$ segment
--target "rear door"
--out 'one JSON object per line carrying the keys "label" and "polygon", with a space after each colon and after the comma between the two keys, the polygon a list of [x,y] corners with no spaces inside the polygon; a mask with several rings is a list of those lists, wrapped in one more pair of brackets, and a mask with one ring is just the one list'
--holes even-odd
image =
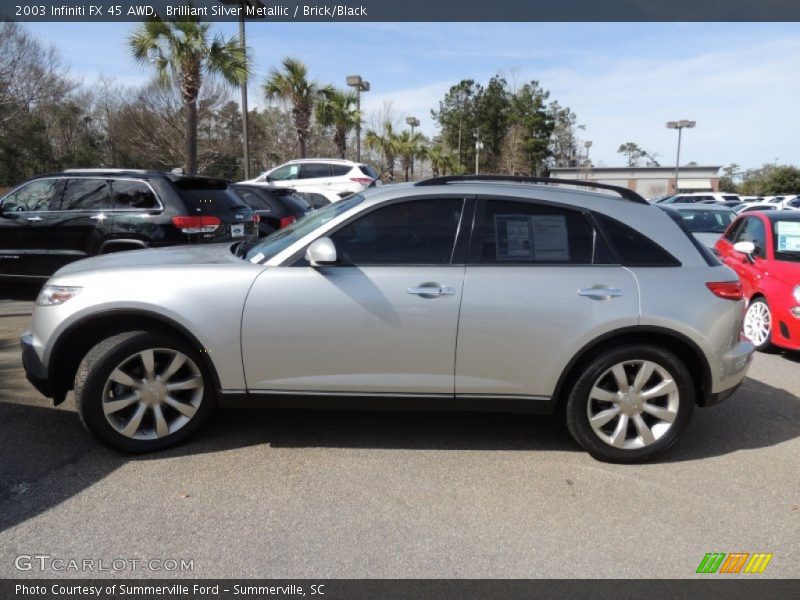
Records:
{"label": "rear door", "polygon": [[59,262],[58,267],[68,263],[97,253],[104,242],[111,237],[112,231],[113,204],[109,182],[106,178],[81,177],[66,179],[58,208],[51,213],[49,225],[57,232],[57,244],[53,258]]}
{"label": "rear door", "polygon": [[553,393],[558,378],[577,350],[606,331],[636,324],[639,316],[637,283],[634,276],[616,262],[588,214],[574,208],[527,200],[488,197],[480,199],[467,267],[459,324],[456,366],[456,393],[459,398],[494,398],[545,403]]}
{"label": "rear door", "polygon": [[60,186],[57,177],[33,181],[6,195],[0,208],[0,275],[20,277],[28,276],[37,277],[49,276],[61,265],[53,256],[57,241],[49,222],[50,208],[57,197]]}

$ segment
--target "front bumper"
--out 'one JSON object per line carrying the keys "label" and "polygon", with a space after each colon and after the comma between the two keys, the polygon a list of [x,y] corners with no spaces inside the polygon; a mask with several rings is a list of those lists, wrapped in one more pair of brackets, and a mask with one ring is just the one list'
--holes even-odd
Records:
{"label": "front bumper", "polygon": [[46,397],[53,398],[55,394],[52,382],[48,376],[48,368],[43,364],[35,350],[33,342],[33,334],[28,331],[23,334],[20,339],[20,343],[22,351],[22,360],[27,379],[36,389]]}
{"label": "front bumper", "polygon": [[703,406],[712,406],[718,404],[732,395],[745,378],[751,364],[755,349],[752,343],[742,339],[728,352],[720,358],[718,365],[720,376],[720,384],[716,390],[706,395],[701,404]]}

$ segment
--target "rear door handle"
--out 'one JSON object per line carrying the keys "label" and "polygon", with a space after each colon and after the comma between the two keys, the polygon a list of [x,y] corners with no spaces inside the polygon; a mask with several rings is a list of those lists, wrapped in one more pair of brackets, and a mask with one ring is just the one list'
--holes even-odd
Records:
{"label": "rear door handle", "polygon": [[36,216],[32,217],[27,217],[26,220],[30,222],[39,222],[43,220],[42,217]]}
{"label": "rear door handle", "polygon": [[596,300],[606,300],[617,297],[621,297],[623,293],[622,289],[602,286],[595,286],[588,288],[583,288],[578,290],[578,295],[584,297]]}
{"label": "rear door handle", "polygon": [[432,298],[447,295],[454,295],[456,290],[452,287],[433,284],[423,284],[417,287],[410,287],[406,289],[409,294],[416,295],[427,298]]}

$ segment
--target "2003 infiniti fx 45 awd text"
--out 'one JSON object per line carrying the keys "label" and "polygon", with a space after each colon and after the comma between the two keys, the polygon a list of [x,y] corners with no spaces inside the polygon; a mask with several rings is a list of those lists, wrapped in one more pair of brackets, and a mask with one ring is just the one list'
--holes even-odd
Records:
{"label": "2003 infiniti fx 45 awd text", "polygon": [[58,404],[72,388],[81,418],[90,432],[105,444],[126,452],[155,451],[185,440],[207,420],[216,406],[340,407],[502,411],[548,414],[560,409],[575,440],[597,459],[620,462],[642,461],[672,446],[686,429],[695,406],[710,406],[731,395],[747,374],[754,346],[740,337],[744,309],[739,278],[691,236],[680,217],[651,206],[631,190],[595,184],[607,193],[580,190],[577,182],[530,178],[455,176],[371,189],[314,212],[288,227],[258,241],[137,251],[94,257],[65,266],[50,279],[37,299],[31,330],[22,336],[23,360],[30,382]]}

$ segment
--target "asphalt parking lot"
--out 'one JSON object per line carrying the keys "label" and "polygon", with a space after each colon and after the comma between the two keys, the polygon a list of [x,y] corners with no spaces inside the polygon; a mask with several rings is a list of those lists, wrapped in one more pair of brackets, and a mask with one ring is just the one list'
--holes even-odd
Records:
{"label": "asphalt parking lot", "polygon": [[17,339],[29,321],[30,294],[16,291],[0,296],[0,577],[111,576],[114,572],[18,571],[14,560],[21,555],[42,555],[69,560],[193,560],[192,571],[122,571],[128,577],[394,577],[640,577],[691,578],[706,552],[769,552],[775,555],[764,574],[738,577],[800,577],[800,355],[759,354],[743,387],[721,406],[696,412],[686,436],[672,452],[655,463],[629,467],[598,463],[578,448],[556,418],[511,415],[346,413],[286,411],[233,411],[218,413],[213,423],[184,446],[158,454],[132,458],[104,448],[92,440],[79,423],[72,398],[56,409],[25,381]]}

